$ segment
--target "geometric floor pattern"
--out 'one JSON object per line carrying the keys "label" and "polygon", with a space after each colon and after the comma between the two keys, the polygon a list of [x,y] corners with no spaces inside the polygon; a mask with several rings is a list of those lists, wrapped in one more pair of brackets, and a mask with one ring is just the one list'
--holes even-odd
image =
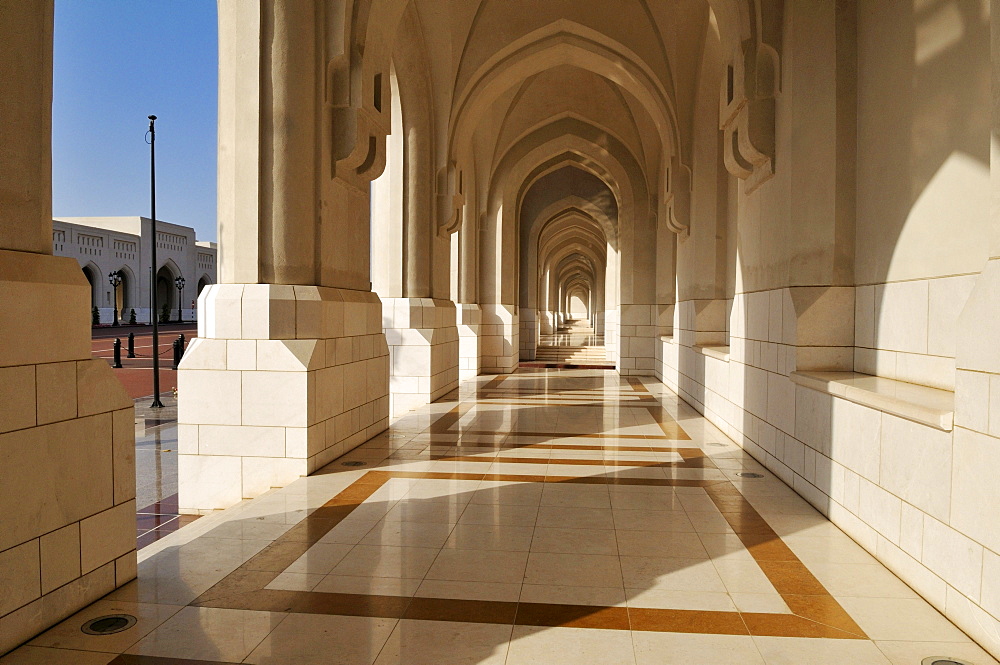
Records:
{"label": "geometric floor pattern", "polygon": [[[3,658],[0,663],[162,664],[211,663],[475,664],[584,663],[643,665],[670,663],[799,664],[913,664],[928,656],[951,656],[984,665],[997,663],[846,535],[658,383],[599,370],[521,370],[514,375],[476,378],[438,402],[398,418],[389,430],[310,477],[184,527],[140,551],[140,578]],[[86,619],[116,612],[134,614],[137,625],[114,636],[88,636],[78,630]]]}

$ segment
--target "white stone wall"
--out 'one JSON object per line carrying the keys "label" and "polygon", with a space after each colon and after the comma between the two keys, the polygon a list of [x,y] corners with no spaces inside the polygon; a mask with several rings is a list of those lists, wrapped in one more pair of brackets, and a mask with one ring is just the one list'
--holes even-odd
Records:
{"label": "white stone wall", "polygon": [[539,324],[536,318],[537,314],[535,309],[531,308],[521,307],[518,312],[520,329],[519,332],[519,359],[523,361],[535,359],[535,353],[538,342],[538,338]]}
{"label": "white stone wall", "polygon": [[519,318],[514,306],[499,304],[481,304],[482,320],[480,332],[481,373],[509,373],[517,368],[519,345]]}
{"label": "white stone wall", "polygon": [[616,338],[616,350],[619,356],[617,361],[618,371],[623,375],[646,375],[650,376],[654,374],[655,341],[657,336],[655,305],[622,304],[620,308],[620,324]]}
{"label": "white stone wall", "polygon": [[136,577],[134,416],[132,402],[105,361],[91,359],[86,282],[73,261],[39,254],[0,250],[0,327],[4,337],[0,349],[0,557],[0,654]]}
{"label": "white stone wall", "polygon": [[456,325],[456,308],[452,301],[427,298],[384,298],[382,302],[382,323],[389,354],[389,371],[390,417],[396,417],[412,409],[435,400],[458,386],[459,374],[459,334]]}
{"label": "white stone wall", "polygon": [[[705,416],[989,650],[1000,653],[1000,518],[996,515],[1000,494],[993,476],[1000,463],[1000,379],[986,371],[954,371],[954,349],[966,278],[951,278],[885,286],[888,294],[872,331],[862,319],[872,301],[867,294],[858,297],[859,343],[875,338],[886,340],[876,354],[895,354],[911,367],[923,357],[942,358],[940,370],[933,372],[937,385],[946,386],[957,375],[954,430],[937,428],[880,409],[795,384],[791,375],[801,363],[816,363],[817,349],[794,344],[802,317],[786,289],[735,296],[728,349],[695,346],[692,303],[678,303],[674,337],[661,337],[657,354],[657,376]],[[819,350],[818,357],[835,361],[844,354],[834,346]],[[860,345],[853,353],[863,359],[872,351]],[[930,298],[935,290],[951,293],[949,298]],[[943,355],[926,354],[932,348]]]}
{"label": "white stone wall", "polygon": [[949,390],[955,390],[956,325],[975,283],[977,275],[968,274],[948,277],[859,286],[856,290],[855,329],[856,346],[854,363],[856,371]]}
{"label": "white stone wall", "polygon": [[223,284],[207,288],[198,301],[202,312],[197,339],[188,348],[180,366],[178,390],[180,509],[185,512],[200,512],[227,507],[313,472],[388,427],[389,403],[389,355],[382,329],[382,306],[375,293],[323,287]]}
{"label": "white stone wall", "polygon": [[480,344],[480,334],[482,318],[482,312],[479,305],[459,303],[457,307],[457,326],[459,338],[459,379],[464,380],[477,376],[480,372],[481,363]]}
{"label": "white stone wall", "polygon": [[605,351],[606,359],[615,362],[617,367],[619,360],[619,313],[617,309],[609,309],[604,312],[604,333]]}

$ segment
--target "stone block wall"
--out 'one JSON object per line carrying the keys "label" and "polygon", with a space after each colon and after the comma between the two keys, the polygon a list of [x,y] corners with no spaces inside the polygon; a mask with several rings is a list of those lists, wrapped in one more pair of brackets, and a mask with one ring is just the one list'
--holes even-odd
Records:
{"label": "stone block wall", "polygon": [[389,355],[381,325],[382,306],[375,293],[322,287],[224,284],[207,287],[200,296],[199,338],[187,350],[178,374],[179,408],[179,499],[182,512],[200,512],[224,508],[311,473],[388,427],[389,399]]}
{"label": "stone block wall", "polygon": [[136,577],[134,406],[105,360],[90,358],[89,287],[75,260],[0,249],[0,330],[5,343],[0,344],[0,535],[0,655]]}
{"label": "stone block wall", "polygon": [[961,312],[975,284],[976,274],[858,286],[856,292],[856,345],[854,365],[857,371],[947,390],[955,390],[956,326]]}
{"label": "stone block wall", "polygon": [[480,372],[481,360],[479,335],[481,330],[482,312],[479,305],[457,303],[457,321],[459,353],[459,379],[463,380],[477,376]]}
{"label": "stone block wall", "polygon": [[481,304],[482,320],[480,332],[481,373],[492,373],[499,374],[512,372],[517,367],[519,346],[519,319],[515,306],[500,304]]}
{"label": "stone block wall", "polygon": [[389,372],[390,416],[395,417],[438,398],[457,387],[459,378],[459,333],[456,324],[456,307],[452,301],[427,298],[384,298],[382,302],[382,324],[389,352]]}
{"label": "stone block wall", "polygon": [[[1000,522],[996,512],[1000,497],[993,476],[1000,463],[1000,379],[981,367],[949,373],[958,380],[954,400],[954,427],[936,427],[878,408],[797,384],[793,372],[824,367],[851,372],[855,358],[865,357],[870,348],[836,346],[837,332],[818,342],[810,329],[865,329],[871,325],[868,294],[857,296],[858,321],[843,314],[851,288],[832,288],[821,298],[808,298],[814,307],[803,307],[793,288],[735,295],[728,352],[712,353],[696,344],[691,325],[694,303],[678,303],[674,337],[659,338],[656,376],[791,487],[987,649],[1000,654]],[[936,279],[888,289],[890,299],[901,293],[901,301],[884,300],[884,316],[874,318],[875,331],[857,336],[861,344],[881,334],[889,348],[878,352],[928,357],[926,341],[948,335],[950,349],[961,342],[960,329],[966,329],[967,311],[960,324],[954,301],[964,291],[962,277],[948,284]],[[939,343],[946,366],[934,373],[939,386],[949,385],[947,368],[956,362]],[[948,288],[952,298],[930,300],[930,291]],[[906,329],[903,313],[919,309]],[[968,319],[968,330],[984,329]],[[801,343],[812,338],[814,346]]]}

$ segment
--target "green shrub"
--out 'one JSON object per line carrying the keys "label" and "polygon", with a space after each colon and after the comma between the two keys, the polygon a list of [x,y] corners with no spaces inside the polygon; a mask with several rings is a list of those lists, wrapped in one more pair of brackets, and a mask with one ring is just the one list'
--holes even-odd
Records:
{"label": "green shrub", "polygon": [[92,326],[96,326],[100,324],[100,314],[97,306],[92,306]]}
{"label": "green shrub", "polygon": [[170,310],[169,303],[164,303],[161,308],[159,320],[160,323],[169,323]]}
{"label": "green shrub", "polygon": [[137,321],[136,313],[134,308],[133,307],[130,311],[129,323],[130,325],[134,325],[138,322]]}

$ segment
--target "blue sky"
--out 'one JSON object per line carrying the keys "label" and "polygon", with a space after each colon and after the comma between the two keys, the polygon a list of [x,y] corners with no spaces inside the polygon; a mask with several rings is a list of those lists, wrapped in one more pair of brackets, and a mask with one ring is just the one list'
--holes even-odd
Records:
{"label": "blue sky", "polygon": [[216,0],[55,0],[53,139],[53,216],[88,216],[149,215],[149,148],[144,139],[150,113],[157,115],[157,218],[195,228],[199,240],[216,240],[217,25]]}

